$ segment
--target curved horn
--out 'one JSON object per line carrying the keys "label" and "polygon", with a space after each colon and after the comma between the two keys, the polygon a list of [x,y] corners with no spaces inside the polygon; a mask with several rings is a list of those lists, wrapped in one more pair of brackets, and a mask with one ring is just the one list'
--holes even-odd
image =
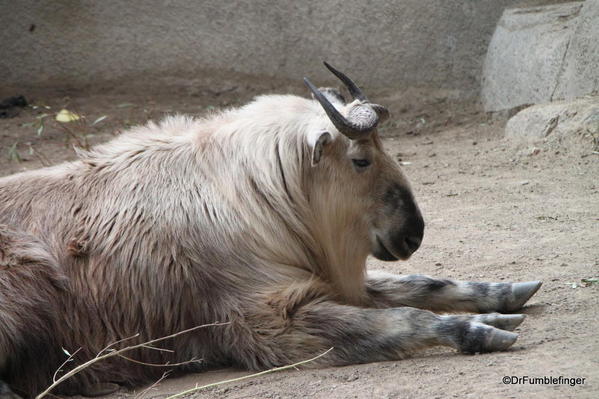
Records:
{"label": "curved horn", "polygon": [[353,99],[358,99],[363,102],[368,102],[367,98],[352,80],[347,76],[341,72],[336,69],[324,60],[324,65],[338,78],[339,78],[346,87],[350,93]]}
{"label": "curved horn", "polygon": [[[323,108],[331,121],[338,131],[353,140],[354,140],[366,137],[376,126],[378,122],[378,117],[374,111],[368,108],[373,115],[368,115],[371,118],[363,118],[367,123],[362,123],[356,124],[345,118],[327,99],[307,78],[303,78],[305,83]],[[366,109],[363,110],[368,113]],[[359,115],[362,116],[368,116],[366,115]]]}

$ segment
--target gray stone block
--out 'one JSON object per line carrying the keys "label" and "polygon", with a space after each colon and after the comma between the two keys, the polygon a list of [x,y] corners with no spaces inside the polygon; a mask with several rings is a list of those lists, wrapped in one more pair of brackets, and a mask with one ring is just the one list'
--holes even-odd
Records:
{"label": "gray stone block", "polygon": [[571,99],[582,95],[593,94],[599,94],[599,0],[586,0],[580,14],[579,20],[565,57],[562,74],[559,78],[559,84],[554,98],[562,98]]}
{"label": "gray stone block", "polygon": [[537,141],[555,137],[565,137],[577,134],[599,137],[599,97],[584,97],[571,101],[566,100],[543,104],[535,105],[524,109],[511,118],[506,125],[505,132],[506,138],[515,141]]}
{"label": "gray stone block", "polygon": [[486,111],[501,111],[524,105],[548,102],[552,100],[556,91],[569,45],[579,20],[578,16],[583,6],[582,2],[567,3],[536,7],[510,9],[506,10],[500,20],[490,43],[484,64],[482,84],[482,103]]}

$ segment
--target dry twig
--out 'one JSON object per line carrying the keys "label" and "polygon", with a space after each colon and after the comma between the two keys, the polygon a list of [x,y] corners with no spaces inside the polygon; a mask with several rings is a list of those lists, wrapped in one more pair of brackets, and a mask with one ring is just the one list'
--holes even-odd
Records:
{"label": "dry twig", "polygon": [[[117,350],[114,349],[107,353],[102,355],[102,353],[107,351],[116,344],[139,336],[139,334],[120,340],[110,344],[99,352],[96,357],[76,367],[58,379],[55,379],[51,385],[44,391],[37,395],[35,399],[40,399],[50,393],[54,388],[67,379],[71,377],[95,363],[110,357],[119,356],[124,352],[143,347],[151,349],[160,349],[149,346],[149,345],[193,331],[203,328],[215,326],[220,326],[229,324],[229,322],[220,323],[216,322],[214,323],[197,326],[189,329],[183,330],[173,334],[138,344],[127,347]],[[73,356],[72,354],[60,367],[64,366]]]}
{"label": "dry twig", "polygon": [[144,395],[145,395],[151,390],[157,386],[163,380],[169,375],[169,371],[165,371],[162,376],[156,381],[147,388],[135,396],[135,399],[142,399]]}
{"label": "dry twig", "polygon": [[218,382],[192,388],[167,397],[164,399],[173,399],[181,397],[188,394],[196,392],[200,390],[217,386],[229,383],[236,382],[256,377],[263,375],[293,368],[309,363],[318,359],[319,358],[324,356],[334,349],[333,346],[326,351],[317,356],[313,357],[313,358],[288,365],[274,368],[260,372],[236,378],[220,381]]}

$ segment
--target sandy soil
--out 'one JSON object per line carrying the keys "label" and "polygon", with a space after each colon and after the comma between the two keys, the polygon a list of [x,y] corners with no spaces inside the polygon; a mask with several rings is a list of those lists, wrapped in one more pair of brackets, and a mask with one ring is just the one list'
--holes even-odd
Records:
{"label": "sandy soil", "polygon": [[[380,92],[370,96],[390,107],[394,117],[384,130],[386,149],[403,163],[428,224],[423,247],[407,262],[391,263],[369,260],[369,267],[399,273],[421,273],[447,278],[484,281],[511,281],[542,280],[544,285],[523,312],[529,316],[519,329],[520,339],[509,352],[468,356],[446,349],[432,349],[407,360],[318,370],[287,371],[211,388],[189,396],[196,398],[446,398],[521,398],[542,395],[546,398],[599,398],[599,284],[584,287],[580,279],[599,277],[599,156],[593,153],[592,145],[580,138],[569,138],[561,143],[514,144],[503,141],[503,121],[488,118],[473,105],[455,102],[450,93],[413,90],[406,92]],[[16,118],[0,119],[0,176],[75,158],[68,134],[47,116],[42,134],[36,134],[41,113],[55,113],[64,107],[85,115],[87,121],[71,128],[77,134],[86,133],[91,144],[108,140],[120,129],[174,112],[200,114],[217,107],[241,104],[256,94],[270,91],[304,93],[303,87],[287,82],[263,83],[247,80],[240,83],[232,79],[212,80],[205,78],[193,83],[152,90],[137,85],[72,89],[40,89],[21,91],[0,89],[0,97],[23,93],[38,109],[26,108]],[[239,370],[220,370],[165,380],[153,388],[111,395],[117,397],[161,398],[188,388],[249,374]],[[503,384],[503,376],[558,376],[586,378],[583,385]],[[91,127],[92,122],[106,114],[107,118]]]}

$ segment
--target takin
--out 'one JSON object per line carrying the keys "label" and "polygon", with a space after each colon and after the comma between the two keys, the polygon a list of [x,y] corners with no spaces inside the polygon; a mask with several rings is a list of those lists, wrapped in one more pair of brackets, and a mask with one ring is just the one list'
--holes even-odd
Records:
{"label": "takin", "polygon": [[[347,102],[335,89],[318,89],[306,80],[312,99],[289,95],[261,95],[245,106],[200,119],[177,116],[131,129],[109,142],[79,154],[77,161],[0,178],[0,397],[34,397],[50,385],[59,367],[58,376],[97,355],[108,346],[118,349],[214,322],[221,324],[192,331],[91,365],[59,385],[54,393],[96,395],[157,380],[167,369],[179,372],[230,365],[255,371],[290,364],[332,350],[309,365],[323,367],[401,359],[420,349],[441,344],[465,353],[500,351],[509,348],[519,336],[511,331],[525,319],[521,314],[500,315],[520,309],[542,284],[537,281],[514,283],[463,282],[417,275],[402,276],[366,270],[368,255],[384,261],[407,259],[421,246],[425,224],[406,177],[384,149],[376,128],[390,116],[386,108],[371,102],[347,76],[325,63],[347,88],[353,100]],[[462,311],[472,314],[436,314]],[[71,352],[74,358],[61,367]]]}

